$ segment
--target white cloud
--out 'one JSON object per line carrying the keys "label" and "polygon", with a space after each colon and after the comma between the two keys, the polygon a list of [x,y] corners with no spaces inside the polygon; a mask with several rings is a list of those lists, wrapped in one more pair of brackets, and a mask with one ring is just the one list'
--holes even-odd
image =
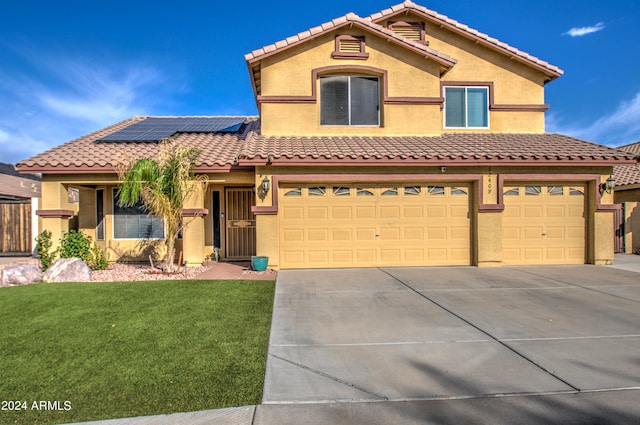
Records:
{"label": "white cloud", "polygon": [[589,34],[597,32],[602,30],[605,28],[605,24],[602,21],[592,26],[580,27],[573,27],[562,35],[568,35],[572,37],[580,37]]}
{"label": "white cloud", "polygon": [[25,68],[0,70],[0,117],[0,161],[14,163],[87,133],[129,117],[137,115],[153,114],[155,109],[161,108],[178,89],[175,84],[182,84],[180,76],[172,75],[170,80],[165,73],[156,67],[115,60],[106,61],[102,58],[69,59],[58,53],[54,55],[46,54],[39,55],[27,49],[22,52],[24,59],[33,65],[33,69]]}
{"label": "white cloud", "polygon": [[561,118],[556,115],[550,114],[547,118],[547,131],[570,135],[575,137],[592,141],[602,144],[613,146],[617,146],[640,141],[640,90],[630,99],[622,101],[614,111],[601,117],[593,122],[585,125],[581,125],[576,123],[564,124]]}

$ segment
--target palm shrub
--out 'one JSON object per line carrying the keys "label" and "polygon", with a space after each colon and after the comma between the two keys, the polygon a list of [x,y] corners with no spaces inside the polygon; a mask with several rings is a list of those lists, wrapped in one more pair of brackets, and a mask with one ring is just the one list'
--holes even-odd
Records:
{"label": "palm shrub", "polygon": [[116,168],[119,178],[123,181],[118,190],[119,204],[124,207],[134,206],[140,199],[150,215],[155,215],[164,219],[166,232],[166,270],[170,272],[175,270],[175,242],[179,234],[186,224],[180,213],[191,197],[202,195],[208,181],[207,175],[194,175],[195,162],[200,154],[200,150],[190,147],[184,146],[170,140],[162,143],[160,147],[157,159],[145,158],[134,160],[123,159]]}

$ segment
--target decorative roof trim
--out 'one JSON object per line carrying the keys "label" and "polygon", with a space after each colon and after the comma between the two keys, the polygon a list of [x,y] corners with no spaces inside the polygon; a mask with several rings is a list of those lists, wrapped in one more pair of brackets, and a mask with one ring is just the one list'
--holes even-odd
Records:
{"label": "decorative roof trim", "polygon": [[[308,155],[304,157],[295,156],[290,158],[285,156],[271,159],[270,165],[277,165],[298,166],[296,165],[313,166],[392,166],[405,165],[410,166],[433,165],[462,166],[494,166],[498,165],[507,166],[511,165],[524,166],[534,165],[557,166],[609,166],[635,163],[627,160],[611,158],[607,159],[581,158],[565,159],[543,158],[512,158],[508,157],[502,158],[495,157],[471,158],[452,158],[448,156],[428,158],[373,157],[369,158],[337,157],[321,157]],[[240,164],[254,166],[267,165],[267,158],[258,157],[251,159],[242,159]]]}
{"label": "decorative roof trim", "polygon": [[376,23],[403,13],[407,11],[411,11],[428,20],[473,40],[483,44],[508,56],[516,58],[538,69],[550,77],[547,82],[557,78],[565,73],[560,68],[520,50],[486,34],[472,28],[437,12],[426,8],[408,0],[402,3],[373,14],[366,18]]}
{"label": "decorative roof trim", "polygon": [[382,37],[416,51],[427,58],[434,60],[444,66],[448,68],[456,64],[456,59],[430,48],[426,45],[409,40],[388,29],[369,20],[360,17],[354,13],[348,13],[348,14],[321,25],[302,32],[288,38],[263,47],[245,55],[246,62],[253,63],[297,45],[345,26],[355,26],[372,32]]}

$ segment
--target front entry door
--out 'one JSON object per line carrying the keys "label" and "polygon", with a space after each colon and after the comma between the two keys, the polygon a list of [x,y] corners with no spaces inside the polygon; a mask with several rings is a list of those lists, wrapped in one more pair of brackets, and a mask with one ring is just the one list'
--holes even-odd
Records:
{"label": "front entry door", "polygon": [[230,259],[247,259],[256,254],[256,219],[250,208],[255,204],[255,194],[253,188],[228,188],[226,191],[226,257]]}

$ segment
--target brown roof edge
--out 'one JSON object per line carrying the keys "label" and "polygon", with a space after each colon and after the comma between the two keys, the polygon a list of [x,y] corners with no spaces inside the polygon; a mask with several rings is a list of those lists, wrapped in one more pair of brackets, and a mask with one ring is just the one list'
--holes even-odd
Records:
{"label": "brown roof edge", "polygon": [[463,166],[495,166],[499,165],[506,166],[604,166],[634,165],[636,161],[622,158],[577,158],[573,159],[521,158],[478,158],[452,158],[448,157],[438,158],[391,158],[387,157],[379,158],[362,158],[314,157],[310,156],[302,157],[296,156],[291,158],[283,156],[276,158],[269,158],[258,157],[240,160],[240,165],[263,166],[261,165],[316,166],[391,166],[405,165],[409,166],[430,165]]}

